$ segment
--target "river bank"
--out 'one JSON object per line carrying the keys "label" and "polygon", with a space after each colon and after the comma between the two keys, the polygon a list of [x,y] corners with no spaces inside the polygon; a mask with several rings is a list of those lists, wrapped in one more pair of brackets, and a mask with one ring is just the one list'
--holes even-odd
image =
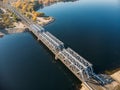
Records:
{"label": "river bank", "polygon": [[[28,31],[27,27],[24,23],[20,22],[15,22],[13,23],[14,27],[12,28],[6,28],[0,29],[0,37],[3,37],[5,35],[15,33],[22,33]],[[37,23],[42,26],[45,26],[53,22],[55,20],[51,18],[50,20],[45,20],[42,18],[37,18],[41,21],[43,22],[39,22],[39,20]]]}
{"label": "river bank", "polygon": [[120,68],[116,68],[114,69],[105,71],[106,74],[109,75],[116,81],[120,84]]}
{"label": "river bank", "polygon": [[5,8],[1,6],[0,9],[1,13],[0,11],[0,37],[2,37],[7,34],[16,33],[24,32],[26,27],[21,21],[22,20],[18,19],[16,15],[15,15],[11,12]]}
{"label": "river bank", "polygon": [[52,17],[49,17],[49,19],[44,19],[44,17],[37,17],[37,23],[42,26],[45,26],[55,21],[56,20]]}
{"label": "river bank", "polygon": [[19,10],[19,12],[26,16],[26,17],[30,19],[34,22],[42,26],[44,26],[54,21],[54,18],[50,16],[48,16],[43,12],[37,12],[35,9],[35,7],[39,7],[40,5],[38,1],[33,1],[35,0],[31,1],[27,1],[23,0],[24,1],[17,0],[19,1],[11,2],[11,4],[12,6],[18,10]]}
{"label": "river bank", "polygon": [[119,88],[118,90],[120,90],[120,70],[111,75],[112,78],[118,83],[119,83],[118,89]]}
{"label": "river bank", "polygon": [[[17,16],[8,10],[1,6],[0,8],[1,12],[0,14],[1,18],[0,16],[0,23],[1,21],[0,25],[1,29],[0,30],[0,36],[2,37],[7,34],[16,33],[18,33],[25,32],[27,27]],[[54,18],[49,16],[45,16],[44,13],[41,13],[34,11],[30,12],[27,12],[27,16],[26,14],[25,16],[30,19],[34,22],[41,26],[45,26],[51,23],[55,20]],[[13,4],[15,4],[19,2],[14,3],[16,2],[12,3],[12,5],[15,6]],[[31,16],[33,18],[30,18],[30,14]],[[26,2],[27,4],[30,2]],[[22,11],[19,12],[22,13]],[[25,14],[24,12],[23,16]],[[23,3],[22,1],[21,3]],[[32,7],[31,9],[33,9]]]}
{"label": "river bank", "polygon": [[[116,68],[118,69],[115,69],[111,71],[107,71],[106,74],[110,76],[113,80],[113,82],[107,85],[104,86],[100,86],[96,85],[94,86],[99,88],[100,87],[102,88],[97,90],[120,90],[120,68]],[[79,89],[82,90],[89,90],[87,86],[82,83],[81,86],[83,86]]]}

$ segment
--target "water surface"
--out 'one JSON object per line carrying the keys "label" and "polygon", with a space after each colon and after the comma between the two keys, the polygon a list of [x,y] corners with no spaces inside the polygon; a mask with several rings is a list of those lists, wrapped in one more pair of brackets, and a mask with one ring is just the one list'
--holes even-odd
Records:
{"label": "water surface", "polygon": [[[52,23],[45,27],[45,29],[52,33],[65,43],[65,45],[70,47],[73,49],[93,64],[96,73],[97,72],[102,72],[105,70],[111,69],[120,66],[120,10],[120,6],[119,2],[116,1],[118,0],[112,0],[108,3],[105,3],[109,0],[106,0],[106,2],[95,2],[95,0],[91,0],[89,3],[90,0],[79,0],[81,1],[71,2],[62,2],[51,5],[37,11],[42,11],[49,15],[53,16],[56,19],[54,23]],[[38,42],[34,36],[30,33],[20,33],[22,34],[17,34],[7,35],[2,38],[0,38],[0,90],[49,90],[47,89],[54,90],[76,90],[75,88],[78,83],[80,83],[69,71],[63,64],[58,61],[55,61],[54,56],[42,43]]]}
{"label": "water surface", "polygon": [[91,0],[91,2],[88,0],[81,0],[76,2],[62,3],[64,2],[58,3],[49,7],[46,7],[38,11],[42,11],[51,16],[55,17],[56,21],[53,23],[45,27],[48,30],[56,36],[66,44],[66,45],[71,47],[81,55],[93,64],[94,68],[96,72],[102,72],[107,69],[111,69],[115,67],[115,68],[120,66],[120,46],[119,48],[120,42],[120,4],[118,0],[109,0],[111,1],[106,0],[102,0],[94,1],[96,0]]}

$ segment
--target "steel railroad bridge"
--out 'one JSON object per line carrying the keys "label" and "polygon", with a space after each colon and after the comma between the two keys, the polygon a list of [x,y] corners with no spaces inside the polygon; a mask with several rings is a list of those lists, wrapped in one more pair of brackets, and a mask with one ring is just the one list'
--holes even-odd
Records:
{"label": "steel railroad bridge", "polygon": [[44,29],[44,28],[33,22],[19,12],[13,7],[9,4],[7,4],[7,8],[12,12],[18,16],[28,27],[29,29],[37,38],[39,40],[46,46],[47,46],[50,51],[55,55],[55,59],[59,59],[75,76],[82,82],[91,90],[98,90],[96,89],[95,89],[88,85],[87,82],[91,80],[95,80],[97,82],[101,85],[104,85],[111,82],[111,80],[107,77],[105,77],[102,75],[95,74],[93,70],[93,65],[77,53],[75,51],[68,47],[69,48],[65,48],[64,45],[65,44],[49,32]]}

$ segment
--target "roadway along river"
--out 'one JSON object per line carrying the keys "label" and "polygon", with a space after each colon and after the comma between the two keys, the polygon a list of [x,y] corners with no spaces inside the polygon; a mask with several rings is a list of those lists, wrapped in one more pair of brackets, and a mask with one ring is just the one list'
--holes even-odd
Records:
{"label": "roadway along river", "polygon": [[[63,2],[51,5],[37,11],[42,11],[46,13],[48,15],[55,17],[56,21],[53,23],[44,28],[52,33],[65,43],[65,45],[69,46],[89,61],[94,65],[95,72],[100,72],[120,66],[120,10],[120,3],[116,0],[111,0],[111,2],[106,4],[106,2],[101,2],[103,3],[98,2],[94,3],[95,0],[88,2],[90,0],[79,0],[81,1],[63,3]],[[0,39],[0,90],[49,90],[47,89],[54,90],[76,90],[76,87],[80,82],[70,73],[68,69],[66,69],[62,63],[58,61],[55,61],[53,54],[49,52],[47,48],[44,45],[37,41],[35,37],[30,33],[20,33],[22,34],[17,34],[7,35]]]}

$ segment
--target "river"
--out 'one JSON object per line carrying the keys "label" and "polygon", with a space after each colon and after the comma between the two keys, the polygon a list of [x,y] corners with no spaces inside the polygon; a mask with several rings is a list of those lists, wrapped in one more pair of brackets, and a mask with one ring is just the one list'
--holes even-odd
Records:
{"label": "river", "polygon": [[[47,16],[48,15],[52,16],[55,18],[55,22],[52,23],[44,27],[46,30],[50,32],[57,37],[62,41],[66,44],[65,45],[70,47],[93,64],[94,70],[97,73],[101,73],[105,71],[105,70],[109,70],[120,66],[120,10],[120,4],[119,0],[98,0],[98,2],[94,0],[78,0],[80,1],[70,2],[60,2],[43,8],[38,10],[38,12],[41,11],[45,12]],[[49,90],[47,89],[54,90],[76,90],[76,86],[78,86],[80,82],[78,80],[60,61],[56,61],[53,54],[40,42],[30,33],[29,32],[25,33],[7,35],[2,38],[0,38],[0,90]]]}

